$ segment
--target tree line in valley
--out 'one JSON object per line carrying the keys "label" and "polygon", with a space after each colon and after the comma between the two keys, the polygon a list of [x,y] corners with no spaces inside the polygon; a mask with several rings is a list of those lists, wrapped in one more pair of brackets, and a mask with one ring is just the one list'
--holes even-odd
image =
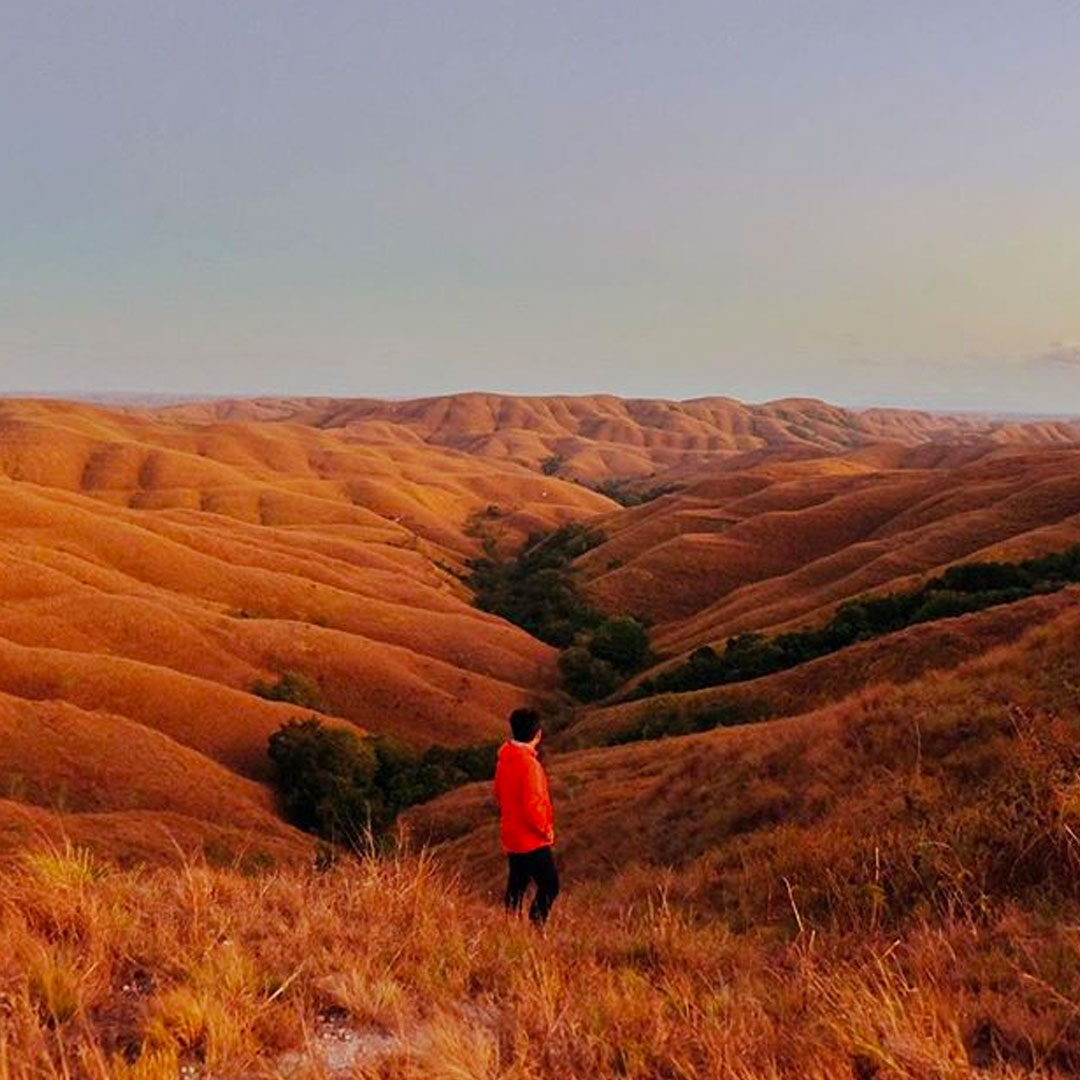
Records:
{"label": "tree line in valley", "polygon": [[561,651],[559,665],[565,689],[580,701],[594,701],[609,695],[631,676],[645,667],[652,658],[647,630],[640,620],[629,615],[608,616],[595,607],[579,588],[574,561],[606,540],[604,534],[580,524],[567,524],[544,536],[531,536],[519,553],[504,558],[489,554],[471,561],[469,583],[474,591],[476,606],[506,619]]}
{"label": "tree line in valley", "polygon": [[861,642],[895,632],[916,624],[978,611],[1057,590],[1080,579],[1080,544],[1061,552],[1015,562],[971,562],[954,565],[917,588],[876,597],[861,597],[841,604],[826,625],[772,635],[745,633],[729,638],[720,652],[707,645],[695,650],[684,663],[646,679],[635,688],[634,697],[642,698],[662,693],[689,691],[750,680],[784,670]]}

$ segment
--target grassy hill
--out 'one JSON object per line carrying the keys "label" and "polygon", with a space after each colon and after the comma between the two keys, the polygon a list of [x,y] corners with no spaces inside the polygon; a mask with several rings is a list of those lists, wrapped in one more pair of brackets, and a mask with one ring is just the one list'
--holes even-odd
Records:
{"label": "grassy hill", "polygon": [[[476,463],[461,453],[402,442],[376,446],[297,424],[191,423],[137,410],[129,413],[64,402],[0,401],[0,695],[16,700],[20,740],[0,740],[0,794],[49,808],[61,797],[53,775],[55,704],[67,704],[86,738],[78,765],[95,789],[92,812],[136,812],[143,804],[129,792],[161,788],[156,775],[184,759],[192,778],[153,804],[215,827],[223,819],[213,784],[200,782],[222,766],[238,779],[265,780],[267,736],[299,710],[254,696],[252,688],[297,671],[318,688],[317,710],[326,717],[417,744],[467,745],[494,736],[509,708],[550,693],[557,681],[554,650],[473,606],[464,581],[467,559],[480,553],[483,541],[472,526],[479,517],[509,541],[615,505],[588,490],[505,463]],[[125,783],[114,783],[105,752],[121,738],[127,731],[140,747]],[[278,827],[266,810],[267,833]]]}
{"label": "grassy hill", "polygon": [[733,684],[679,693],[664,693],[646,698],[575,710],[571,723],[555,735],[552,742],[557,749],[579,749],[630,740],[651,729],[662,735],[666,725],[673,730],[713,715],[719,723],[737,723],[797,715],[882,684],[906,684],[929,672],[952,670],[995,648],[1014,642],[1029,630],[1050,621],[1080,604],[1080,591],[1072,588],[1046,596],[1040,596],[984,611],[920,624],[899,632],[850,646],[834,653],[773,674]]}
{"label": "grassy hill", "polygon": [[[117,409],[55,401],[5,400],[0,411],[0,693],[18,701],[25,738],[0,744],[0,792],[48,813],[71,789],[50,776],[52,705],[63,704],[106,746],[125,721],[159,737],[146,746],[146,770],[189,751],[201,757],[197,772],[223,767],[235,778],[262,783],[267,777],[266,739],[299,707],[258,697],[251,691],[296,672],[317,690],[310,706],[327,720],[425,745],[465,746],[500,736],[506,712],[524,701],[558,702],[557,651],[500,618],[476,609],[467,583],[469,561],[487,552],[514,550],[530,535],[576,521],[600,526],[609,539],[576,561],[587,595],[597,608],[646,616],[662,670],[694,648],[742,629],[780,628],[826,617],[838,601],[860,592],[915,583],[956,559],[1002,552],[1022,555],[1057,549],[1079,537],[1075,450],[1051,448],[1068,428],[1002,428],[994,422],[898,412],[855,414],[809,401],[746,406],[724,399],[681,403],[592,398],[511,399],[491,394],[401,403],[280,399]],[[869,660],[862,651],[800,669],[765,693],[772,716],[823,703],[893,670],[924,670],[916,655],[960,661],[987,643],[1010,638],[1013,615],[972,632],[970,652],[955,633],[898,639],[905,660]],[[628,509],[557,472],[590,483],[665,470],[678,472],[681,490]],[[109,778],[102,755],[87,751],[82,760],[97,793],[85,813],[140,812]],[[152,808],[210,824],[220,821],[212,784],[197,784]],[[606,711],[577,717],[576,734],[632,727]],[[580,468],[548,468],[551,457],[575,454]],[[641,458],[624,470],[614,450]]]}
{"label": "grassy hill", "polygon": [[1065,610],[1020,639],[952,672],[866,692],[814,713],[748,729],[558,756],[553,762],[565,890],[546,935],[504,917],[494,896],[500,864],[484,788],[463,789],[409,815],[413,834],[458,834],[435,852],[343,861],[328,870],[260,866],[212,868],[199,859],[155,870],[121,871],[69,846],[38,847],[9,860],[0,881],[0,973],[6,1019],[0,1059],[5,1077],[319,1076],[514,1078],[884,1078],[1068,1076],[1080,1068],[1079,971],[1073,927],[1080,916],[1077,775],[1080,610]]}
{"label": "grassy hill", "polygon": [[836,605],[857,595],[911,587],[954,562],[998,558],[1014,559],[1066,548],[1080,539],[1080,450],[1005,449],[992,451],[958,466],[882,468],[862,453],[797,462],[772,462],[732,473],[722,472],[642,506],[607,515],[596,523],[608,540],[579,561],[592,599],[603,609],[631,611],[650,620],[657,649],[676,656],[746,630],[785,629],[825,619]]}
{"label": "grassy hill", "polygon": [[[1071,821],[1080,729],[1080,608],[1072,604],[1010,645],[999,646],[949,672],[929,672],[901,686],[887,684],[856,692],[836,703],[788,719],[691,736],[555,755],[550,763],[563,837],[558,846],[569,877],[604,878],[631,864],[682,867],[687,898],[745,926],[790,919],[791,909],[775,884],[786,879],[804,915],[835,925],[857,924],[865,916],[900,925],[926,905],[953,903],[973,913],[982,902],[1035,901],[1042,888],[1073,894]],[[419,838],[443,843],[442,856],[481,886],[494,887],[501,871],[494,817],[486,785],[471,785],[409,812],[408,821]]]}
{"label": "grassy hill", "polygon": [[400,441],[456,449],[488,461],[510,461],[594,485],[610,479],[647,478],[659,473],[678,478],[726,459],[746,465],[747,455],[780,453],[796,457],[836,453],[886,443],[908,448],[947,443],[944,455],[956,461],[967,449],[1011,445],[1060,445],[1080,441],[1080,426],[1067,420],[1025,422],[982,416],[950,416],[903,409],[848,410],[814,399],[791,398],[750,405],[724,396],[681,401],[621,398],[611,394],[527,396],[480,393],[463,393],[402,401],[364,399],[272,398],[180,404],[160,412],[195,423],[235,420],[301,424],[329,431],[338,430],[365,441]]}
{"label": "grassy hill", "polygon": [[[548,744],[565,892],[544,936],[505,918],[499,904],[503,867],[488,783],[464,786],[404,815],[403,846],[391,855],[334,858],[281,820],[267,784],[266,737],[298,713],[422,746],[464,746],[502,735],[506,712],[527,699],[561,707],[555,649],[474,604],[466,580],[471,559],[518,549],[526,536],[580,521],[608,537],[572,563],[592,604],[648,616],[662,671],[694,648],[739,633],[821,624],[850,596],[917,586],[950,565],[976,557],[1027,558],[1080,541],[1080,490],[1072,428],[879,411],[856,414],[814,402],[626,402],[607,397],[528,399],[465,395],[403,403],[279,399],[116,410],[57,402],[0,401],[0,1080],[363,1076],[451,1080],[951,1078],[1075,1075],[1079,1070],[1080,609],[1075,588],[907,628],[744,683],[578,710]],[[662,708],[682,713],[754,706],[769,722],[608,747]],[[616,478],[620,495],[665,471],[681,488],[628,509],[584,486]]]}

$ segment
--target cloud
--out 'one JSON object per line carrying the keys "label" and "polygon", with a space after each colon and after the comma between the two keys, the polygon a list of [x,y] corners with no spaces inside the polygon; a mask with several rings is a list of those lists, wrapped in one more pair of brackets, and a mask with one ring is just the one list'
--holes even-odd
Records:
{"label": "cloud", "polygon": [[1067,344],[1055,341],[1048,350],[1033,358],[1031,362],[1034,366],[1045,368],[1080,368],[1080,344]]}

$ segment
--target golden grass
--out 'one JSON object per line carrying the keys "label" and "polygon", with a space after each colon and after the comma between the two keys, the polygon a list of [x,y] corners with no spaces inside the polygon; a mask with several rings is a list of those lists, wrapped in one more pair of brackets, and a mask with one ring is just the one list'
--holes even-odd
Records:
{"label": "golden grass", "polygon": [[510,1080],[547,1078],[761,1080],[772,1078],[900,1077],[915,1080],[981,1075],[994,1078],[1064,1074],[1080,1065],[1080,943],[1074,906],[1036,915],[1006,903],[981,917],[943,918],[940,911],[885,934],[872,920],[835,934],[805,914],[793,933],[765,925],[744,935],[674,899],[677,875],[631,872],[612,883],[570,889],[543,935],[462,890],[424,854],[342,862],[327,872],[288,869],[255,876],[194,862],[171,868],[119,870],[70,847],[28,854],[0,883],[0,1079],[162,1080],[180,1075],[230,1078],[284,1075]]}
{"label": "golden grass", "polygon": [[[324,873],[293,866],[254,874],[190,859],[171,868],[119,870],[71,845],[35,850],[15,862],[0,882],[0,1080],[177,1076],[343,1076],[536,1080],[543,1078],[907,1078],[1075,1074],[1080,1067],[1080,741],[1078,616],[1071,613],[954,673],[864,695],[805,718],[705,736],[565,756],[555,762],[556,787],[566,786],[562,855],[567,887],[544,936],[457,883],[427,853],[340,863]],[[436,804],[469,827],[470,802],[486,795],[484,786],[455,793]],[[483,826],[441,855],[472,873],[467,853],[485,844]],[[633,859],[683,863],[677,870],[631,863]],[[613,859],[617,870],[597,871],[600,857]]]}

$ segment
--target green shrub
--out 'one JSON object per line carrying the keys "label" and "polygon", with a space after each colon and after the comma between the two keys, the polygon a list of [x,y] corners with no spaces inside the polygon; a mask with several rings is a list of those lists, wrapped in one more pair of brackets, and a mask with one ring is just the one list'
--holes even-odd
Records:
{"label": "green shrub", "polygon": [[493,778],[498,744],[487,744],[456,749],[432,747],[420,754],[385,736],[362,737],[348,728],[327,727],[314,717],[307,720],[291,720],[269,738],[269,754],[273,764],[272,775],[286,818],[300,828],[337,843],[362,846],[371,834],[376,839],[385,835],[401,810],[468,782]]}
{"label": "green shrub", "polygon": [[593,655],[586,647],[578,645],[566,649],[559,658],[559,666],[564,685],[568,692],[581,701],[586,702],[598,700],[612,694],[620,683],[620,679],[610,663]]}
{"label": "green shrub", "polygon": [[579,591],[572,561],[603,541],[604,537],[580,525],[565,525],[546,537],[531,537],[522,552],[512,557],[497,559],[491,555],[470,561],[468,582],[474,590],[476,605],[517,625],[541,640],[560,648],[569,646],[579,631],[597,625],[603,617]]}
{"label": "green shrub", "polygon": [[626,508],[630,508],[645,504],[660,497],[680,490],[680,486],[676,484],[659,484],[647,489],[630,490],[630,486],[635,482],[635,478],[614,478],[605,481],[598,485],[594,490],[606,496]]}
{"label": "green shrub", "polygon": [[771,713],[770,707],[763,701],[723,702],[698,709],[658,702],[656,707],[649,707],[635,723],[620,730],[607,741],[607,745],[616,745],[703,732],[717,728],[755,723],[768,719]]}
{"label": "green shrub", "polygon": [[269,737],[269,755],[273,764],[272,777],[279,794],[286,819],[298,827],[336,842],[359,844],[368,828],[383,824],[383,806],[375,784],[377,760],[372,744],[347,728],[326,727],[313,717],[306,720],[291,720]]}
{"label": "green shrub", "polygon": [[300,673],[293,671],[286,671],[281,675],[276,683],[257,681],[251,688],[252,693],[267,700],[285,702],[304,708],[318,710],[323,708],[320,688],[314,680]]}
{"label": "green shrub", "polygon": [[594,657],[607,662],[625,675],[641,670],[649,654],[649,640],[647,632],[641,622],[629,616],[616,616],[605,620],[595,629],[587,647]]}
{"label": "green shrub", "polygon": [[611,694],[626,677],[642,668],[649,657],[648,633],[640,621],[628,616],[605,617],[580,590],[572,562],[605,540],[604,536],[579,524],[568,524],[544,537],[532,537],[519,555],[501,560],[490,556],[470,562],[470,578],[477,606],[505,618],[534,636],[564,652],[559,661],[565,689],[580,700],[591,701]]}
{"label": "green shrub", "polygon": [[499,743],[495,743],[459,748],[432,746],[420,755],[387,736],[375,736],[372,740],[377,759],[376,783],[382,794],[384,804],[393,816],[409,806],[428,801],[448,790],[466,783],[493,779]]}

